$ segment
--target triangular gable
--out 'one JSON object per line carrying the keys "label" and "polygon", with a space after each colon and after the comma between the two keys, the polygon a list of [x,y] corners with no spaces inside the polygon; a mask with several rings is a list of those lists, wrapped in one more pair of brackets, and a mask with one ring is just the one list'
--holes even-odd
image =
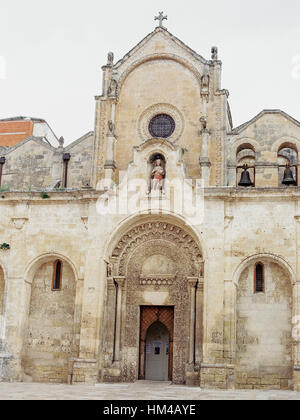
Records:
{"label": "triangular gable", "polygon": [[198,61],[204,64],[209,64],[210,61],[205,59],[185,44],[175,36],[169,32],[166,28],[161,27],[157,27],[154,31],[149,34],[143,39],[133,48],[121,59],[114,65],[114,69],[117,70],[127,62],[131,58],[136,55],[138,57],[140,50],[144,48],[148,43],[156,37],[161,39],[162,34],[166,39],[171,40],[175,47],[181,49],[183,53],[188,52],[193,59]]}
{"label": "triangular gable", "polygon": [[232,130],[232,134],[239,134],[245,130],[250,126],[256,122],[261,118],[266,115],[274,114],[278,114],[287,119],[291,122],[299,127],[300,127],[300,122],[295,119],[288,114],[283,111],[279,110],[263,110],[253,118],[247,122],[237,127]]}
{"label": "triangular gable", "polygon": [[92,131],[87,133],[78,139],[71,143],[71,144],[64,148],[64,151],[69,151],[74,147],[78,145],[80,143],[86,140],[92,136],[94,136],[94,132]]}
{"label": "triangular gable", "polygon": [[48,149],[48,150],[55,151],[56,149],[47,142],[43,137],[38,137],[30,136],[13,146],[9,148],[3,152],[3,155],[8,155],[17,149],[21,147],[22,147],[29,142],[33,142],[44,147]]}

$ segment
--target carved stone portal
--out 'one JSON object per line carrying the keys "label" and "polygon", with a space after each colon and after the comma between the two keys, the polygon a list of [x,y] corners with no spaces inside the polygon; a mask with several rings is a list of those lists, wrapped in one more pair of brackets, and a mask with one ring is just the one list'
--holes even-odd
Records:
{"label": "carved stone portal", "polygon": [[[190,336],[190,332],[195,330],[190,324],[195,322],[195,328],[202,329],[201,318],[197,311],[202,309],[195,309],[190,290],[190,278],[199,278],[202,272],[203,260],[201,250],[193,237],[180,227],[169,223],[159,222],[151,222],[138,225],[126,233],[121,239],[113,251],[112,258],[115,268],[115,274],[125,279],[122,295],[122,302],[118,298],[118,286],[114,289],[109,287],[107,291],[106,326],[106,334],[103,341],[103,380],[118,381],[134,381],[138,379],[139,371],[140,343],[140,308],[145,306],[162,307],[174,307],[174,315],[173,367],[170,375],[174,383],[186,383],[186,368],[191,359],[191,347],[201,349],[199,337]],[[120,353],[119,361],[114,358],[114,351],[117,345]],[[114,332],[121,323],[120,340]],[[115,317],[121,313],[121,320]],[[201,360],[192,360],[197,364]],[[197,280],[193,287],[197,288]]]}

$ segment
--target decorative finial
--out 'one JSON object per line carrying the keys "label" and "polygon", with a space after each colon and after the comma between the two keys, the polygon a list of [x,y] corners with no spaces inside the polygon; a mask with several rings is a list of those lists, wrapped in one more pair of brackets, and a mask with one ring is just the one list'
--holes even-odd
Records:
{"label": "decorative finial", "polygon": [[218,60],[218,47],[215,47],[215,46],[211,48],[211,55],[212,53],[211,58],[213,60]]}
{"label": "decorative finial", "polygon": [[113,52],[109,52],[108,54],[107,63],[108,66],[113,66],[114,57],[114,53]]}
{"label": "decorative finial", "polygon": [[58,140],[60,147],[63,147],[64,145],[64,137],[60,137]]}
{"label": "decorative finial", "polygon": [[159,16],[157,16],[153,19],[155,20],[159,20],[159,27],[163,27],[162,22],[164,21],[162,20],[167,20],[168,18],[168,16],[164,16],[163,13],[163,12],[159,12]]}

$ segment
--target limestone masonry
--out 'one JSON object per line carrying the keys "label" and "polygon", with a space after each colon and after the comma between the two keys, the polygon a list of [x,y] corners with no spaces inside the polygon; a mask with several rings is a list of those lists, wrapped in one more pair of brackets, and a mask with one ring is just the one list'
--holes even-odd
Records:
{"label": "limestone masonry", "polygon": [[103,93],[95,98],[95,130],[65,147],[63,138],[58,139],[44,120],[22,117],[0,120],[0,381],[49,382],[66,383],[133,382],[139,379],[167,381],[207,388],[300,390],[300,198],[299,179],[300,123],[280,110],[265,110],[241,126],[233,128],[228,98],[229,94],[221,85],[222,64],[215,46],[210,60],[204,59],[166,30],[160,15],[158,27],[115,64],[113,52],[108,54],[107,64],[103,66]]}

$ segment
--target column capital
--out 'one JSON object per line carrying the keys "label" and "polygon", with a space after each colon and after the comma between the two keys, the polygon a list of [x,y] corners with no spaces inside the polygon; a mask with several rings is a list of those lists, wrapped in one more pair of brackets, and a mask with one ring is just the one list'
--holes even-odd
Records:
{"label": "column capital", "polygon": [[199,160],[200,166],[203,167],[203,166],[206,167],[204,166],[210,167],[211,165],[211,163],[208,157],[200,157]]}
{"label": "column capital", "polygon": [[126,280],[126,277],[122,276],[117,276],[113,278],[115,279],[114,280],[120,288],[123,288],[125,284]]}
{"label": "column capital", "polygon": [[199,278],[198,280],[198,277],[187,277],[187,280],[190,288],[192,288],[196,286],[198,282]]}

